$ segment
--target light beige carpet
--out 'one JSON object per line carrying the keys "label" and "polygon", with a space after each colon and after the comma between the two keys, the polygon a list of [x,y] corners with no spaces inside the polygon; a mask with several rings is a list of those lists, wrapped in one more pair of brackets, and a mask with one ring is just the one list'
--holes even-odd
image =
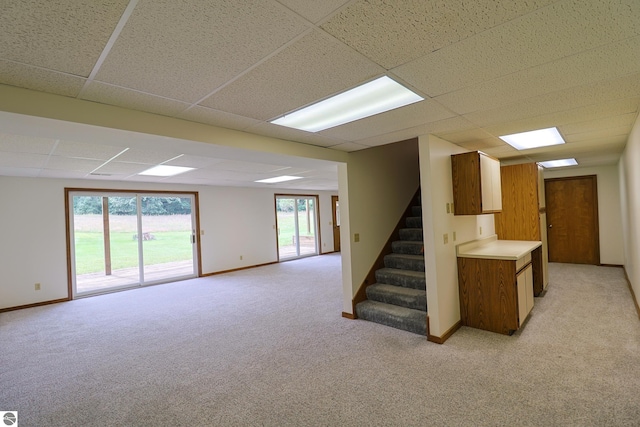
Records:
{"label": "light beige carpet", "polygon": [[222,275],[0,314],[0,410],[18,410],[20,426],[556,426],[636,426],[640,424],[640,323],[620,268],[552,264],[550,288],[544,298],[536,298],[532,315],[523,329],[511,337],[463,327],[443,345],[434,344],[417,335],[368,322],[341,318],[340,256],[328,255]]}

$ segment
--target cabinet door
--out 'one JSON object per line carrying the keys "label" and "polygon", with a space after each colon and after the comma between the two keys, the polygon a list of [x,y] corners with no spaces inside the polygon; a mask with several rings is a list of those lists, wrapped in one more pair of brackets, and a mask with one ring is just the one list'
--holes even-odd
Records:
{"label": "cabinet door", "polygon": [[493,179],[494,175],[493,166],[494,160],[484,155],[480,154],[480,166],[481,186],[482,208],[483,212],[495,210],[493,209],[494,203],[493,192]]}
{"label": "cabinet door", "polygon": [[521,270],[517,277],[518,308],[519,318],[519,327],[523,324],[534,305],[533,282],[533,270],[530,263],[525,269]]}
{"label": "cabinet door", "polygon": [[500,162],[496,160],[492,159],[491,179],[492,185],[492,202],[492,211],[502,211],[502,199],[501,176],[501,169]]}

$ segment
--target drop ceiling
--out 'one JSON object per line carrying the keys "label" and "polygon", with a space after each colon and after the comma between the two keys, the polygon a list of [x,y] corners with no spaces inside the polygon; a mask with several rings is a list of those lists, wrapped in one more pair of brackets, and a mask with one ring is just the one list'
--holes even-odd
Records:
{"label": "drop ceiling", "polygon": [[[640,99],[640,2],[636,0],[486,0],[473,1],[405,0],[325,0],[193,0],[189,1],[127,0],[12,0],[3,2],[0,23],[0,84],[19,87],[287,140],[350,153],[430,133],[470,150],[480,149],[506,162],[542,161],[571,156],[584,166],[616,163],[638,114]],[[281,174],[301,174],[305,179],[290,182],[290,188],[337,190],[336,163],[238,150],[162,137],[161,151],[148,135],[127,135],[127,142],[113,129],[83,127],[79,133],[72,123],[61,126],[45,119],[1,113],[0,118],[0,175],[150,181],[136,173],[158,163],[197,167],[194,171],[159,181],[175,183],[254,186],[253,181]],[[425,101],[313,134],[270,124],[272,119],[386,74],[425,97]],[[519,152],[498,139],[499,135],[557,126],[568,143],[564,145]]]}

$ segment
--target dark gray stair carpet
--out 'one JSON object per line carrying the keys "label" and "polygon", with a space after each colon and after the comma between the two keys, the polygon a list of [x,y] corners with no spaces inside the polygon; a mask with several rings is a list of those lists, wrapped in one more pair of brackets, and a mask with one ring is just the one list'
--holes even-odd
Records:
{"label": "dark gray stair carpet", "polygon": [[423,250],[423,241],[404,241],[400,240],[392,242],[392,249],[393,253],[401,254],[422,255],[424,251]]}
{"label": "dark gray stair carpet", "polygon": [[426,320],[427,316],[426,312],[390,304],[383,303],[378,301],[367,300],[360,303],[356,306],[356,311],[358,318],[371,321],[426,336]]}
{"label": "dark gray stair carpet", "polygon": [[426,292],[423,290],[378,283],[368,287],[366,290],[367,299],[400,306],[401,306],[426,312]]}
{"label": "dark gray stair carpet", "polygon": [[393,253],[385,256],[384,259],[384,263],[385,267],[399,269],[424,272],[425,270],[424,255],[417,255],[399,254]]}
{"label": "dark gray stair carpet", "polygon": [[405,223],[408,228],[422,228],[422,217],[420,216],[414,216],[412,217],[407,217]]}
{"label": "dark gray stair carpet", "polygon": [[423,240],[422,217],[422,210],[418,199],[417,204],[411,207],[411,216],[406,217],[405,222],[406,227],[399,230],[399,239],[391,243],[391,253],[384,256],[384,267],[375,271],[376,283],[366,288],[366,300],[356,305],[356,314],[358,318],[371,321],[426,336],[427,311],[425,266]]}
{"label": "dark gray stair carpet", "polygon": [[424,271],[420,272],[416,271],[404,270],[389,268],[382,268],[375,271],[376,282],[416,289],[426,290],[426,277]]}
{"label": "dark gray stair carpet", "polygon": [[423,232],[422,228],[403,228],[399,230],[399,234],[400,240],[413,241],[418,241],[423,242]]}

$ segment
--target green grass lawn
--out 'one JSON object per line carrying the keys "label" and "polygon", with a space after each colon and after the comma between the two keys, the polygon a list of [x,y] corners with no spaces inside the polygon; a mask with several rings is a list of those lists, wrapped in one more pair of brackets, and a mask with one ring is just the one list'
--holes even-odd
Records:
{"label": "green grass lawn", "polygon": [[[178,261],[188,260],[192,258],[192,245],[190,240],[191,232],[167,231],[169,232],[154,232],[155,240],[143,241],[144,265],[150,265]],[[76,274],[83,274],[104,271],[104,244],[101,232],[75,232]],[[111,232],[112,270],[126,268],[138,266],[138,248],[137,241],[133,239],[133,234],[129,232]]]}
{"label": "green grass lawn", "polygon": [[[295,234],[295,220],[293,212],[289,213],[278,212],[278,226],[279,230],[278,239],[278,243],[279,247],[290,246],[293,244],[293,237]],[[300,236],[313,236],[313,216],[311,216],[312,225],[311,226],[311,233],[307,232],[306,212],[300,212],[298,220],[300,228],[299,232]]]}

